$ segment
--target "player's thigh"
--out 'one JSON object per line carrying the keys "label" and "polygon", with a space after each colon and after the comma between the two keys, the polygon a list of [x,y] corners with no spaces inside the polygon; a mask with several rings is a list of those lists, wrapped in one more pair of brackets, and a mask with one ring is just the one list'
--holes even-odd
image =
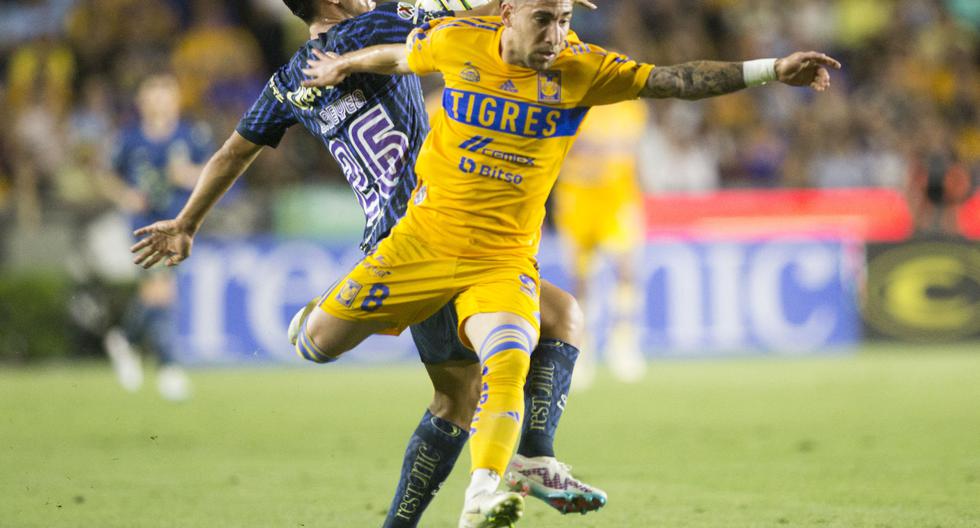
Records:
{"label": "player's thigh", "polygon": [[451,301],[445,305],[437,312],[425,320],[410,327],[411,334],[422,362],[427,365],[437,365],[448,362],[466,362],[473,363],[478,362],[478,358],[474,352],[465,346],[459,338],[458,329],[458,319],[454,305]]}
{"label": "player's thigh", "polygon": [[503,259],[491,259],[469,260],[459,265],[457,278],[462,285],[462,290],[455,300],[455,305],[459,320],[460,338],[465,345],[479,352],[483,339],[473,340],[471,333],[467,328],[468,319],[478,315],[507,313],[522,322],[522,328],[529,328],[533,337],[532,348],[536,345],[540,329],[540,279],[534,259],[510,258]]}
{"label": "player's thigh", "polygon": [[478,343],[477,347],[484,360],[497,351],[498,347],[505,346],[522,349],[529,354],[536,346],[538,338],[537,334],[538,330],[521,314],[510,312],[489,312],[474,314],[468,317],[463,325],[466,338],[473,343]]}
{"label": "player's thigh", "polygon": [[323,310],[314,310],[310,313],[307,323],[307,333],[321,352],[332,357],[337,357],[355,347],[371,335],[383,332],[391,327],[391,323],[382,321],[362,321],[341,319]]}
{"label": "player's thigh", "polygon": [[584,326],[584,315],[578,302],[574,296],[550,282],[542,278],[540,307],[541,319],[541,338],[559,340],[569,344],[575,345],[579,343]]}
{"label": "player's thigh", "polygon": [[379,243],[377,250],[363,259],[322,298],[319,306],[321,310],[338,319],[346,321],[380,323],[371,328],[382,328],[377,332],[398,336],[405,328],[430,316],[450,301],[457,291],[451,280],[455,263],[454,259],[432,253],[412,238],[393,235]]}

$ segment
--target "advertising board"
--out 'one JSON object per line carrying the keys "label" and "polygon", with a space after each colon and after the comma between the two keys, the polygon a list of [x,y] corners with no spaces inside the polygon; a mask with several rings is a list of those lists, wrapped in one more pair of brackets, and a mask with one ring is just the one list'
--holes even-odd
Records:
{"label": "advertising board", "polygon": [[[638,257],[639,280],[636,285],[643,301],[640,324],[641,342],[650,357],[695,357],[734,354],[808,354],[829,352],[854,344],[860,338],[861,326],[857,307],[855,262],[864,262],[860,249],[838,241],[781,239],[749,242],[650,241]],[[234,241],[199,241],[192,257],[179,268],[179,353],[181,361],[193,363],[297,362],[284,336],[291,316],[311,298],[326,289],[360,259],[357,249],[304,240],[251,239]],[[416,358],[408,332],[399,337],[373,337],[346,356],[345,361],[379,363]],[[567,289],[570,285],[558,241],[549,237],[542,242],[540,262],[543,277]],[[610,272],[601,270],[593,280],[593,298],[609,301]],[[608,327],[602,305],[589,311],[592,327],[600,344]]]}

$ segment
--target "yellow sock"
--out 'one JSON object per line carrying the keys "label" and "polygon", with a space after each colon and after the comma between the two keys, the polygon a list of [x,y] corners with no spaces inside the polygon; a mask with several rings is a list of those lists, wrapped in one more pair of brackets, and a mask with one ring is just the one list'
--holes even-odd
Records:
{"label": "yellow sock", "polygon": [[502,476],[521,432],[524,407],[524,385],[530,363],[529,342],[505,338],[496,340],[496,346],[490,336],[487,341],[491,345],[480,348],[489,348],[480,352],[485,357],[483,370],[481,398],[471,426],[470,446],[472,469],[489,469]]}

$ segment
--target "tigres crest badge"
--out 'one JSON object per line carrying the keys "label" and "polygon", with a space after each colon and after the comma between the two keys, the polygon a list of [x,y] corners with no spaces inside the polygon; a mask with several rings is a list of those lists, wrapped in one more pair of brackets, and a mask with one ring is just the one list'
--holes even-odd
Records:
{"label": "tigres crest badge", "polygon": [[356,298],[362,287],[362,285],[349,278],[339,291],[335,299],[341,304],[346,307],[350,307]]}
{"label": "tigres crest badge", "polygon": [[539,102],[546,103],[560,103],[562,98],[561,71],[553,70],[539,72],[538,77],[538,94]]}

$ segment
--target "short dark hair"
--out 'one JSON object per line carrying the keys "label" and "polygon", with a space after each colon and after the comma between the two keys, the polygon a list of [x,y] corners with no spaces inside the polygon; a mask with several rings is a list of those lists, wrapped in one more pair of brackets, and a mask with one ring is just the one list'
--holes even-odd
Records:
{"label": "short dark hair", "polygon": [[291,11],[295,15],[300,18],[306,23],[311,24],[315,21],[316,13],[315,5],[316,0],[283,0],[286,5]]}

